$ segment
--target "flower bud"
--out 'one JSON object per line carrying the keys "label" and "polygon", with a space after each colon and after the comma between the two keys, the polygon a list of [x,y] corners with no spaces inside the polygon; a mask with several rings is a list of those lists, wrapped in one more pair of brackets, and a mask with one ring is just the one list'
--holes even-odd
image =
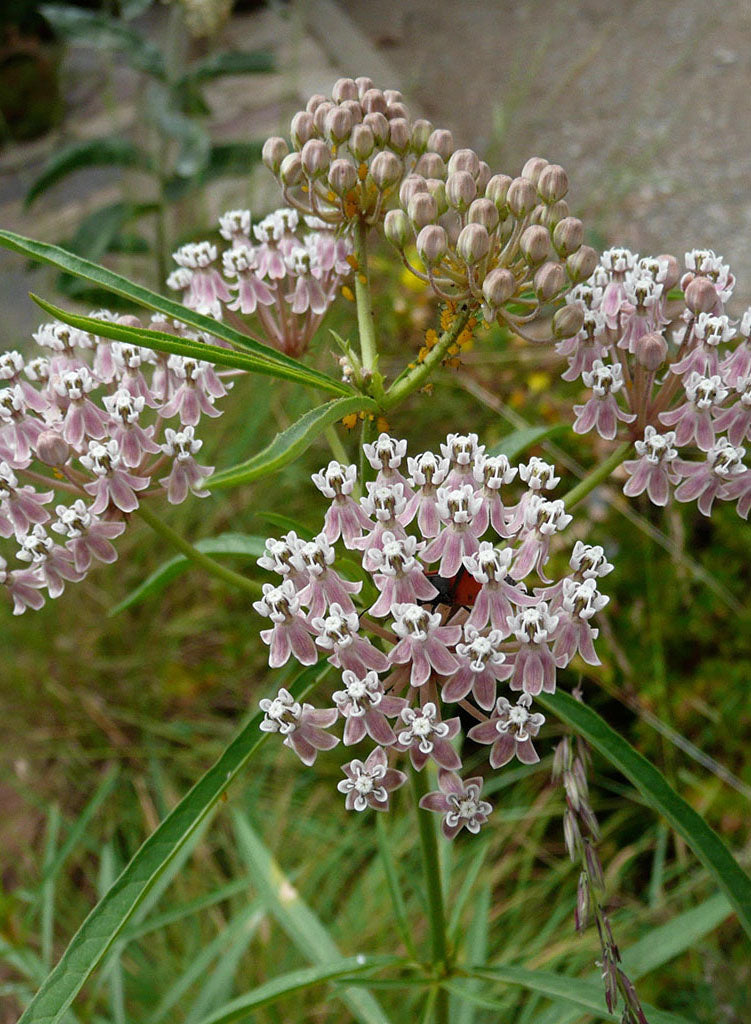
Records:
{"label": "flower bud", "polygon": [[425,152],[433,129],[432,125],[427,119],[417,119],[412,123],[411,134],[411,149],[416,154],[421,154]]}
{"label": "flower bud", "polygon": [[437,204],[431,193],[426,193],[418,193],[413,196],[409,202],[408,208],[407,212],[410,220],[417,230],[436,221],[438,215]]}
{"label": "flower bud", "polygon": [[310,139],[303,147],[300,154],[304,172],[310,178],[318,178],[325,174],[328,169],[330,162],[330,152],[328,147],[323,141],[316,139]]}
{"label": "flower bud", "polygon": [[501,217],[505,217],[507,210],[507,193],[512,180],[508,175],[502,174],[496,174],[490,178],[485,188],[485,197],[490,199],[496,206]]}
{"label": "flower bud", "polygon": [[356,124],[352,130],[349,141],[349,148],[352,153],[359,162],[365,162],[370,157],[375,147],[375,141],[373,133],[370,127],[364,124]]}
{"label": "flower bud", "polygon": [[667,272],[663,283],[663,294],[665,294],[670,290],[676,286],[681,276],[678,262],[674,256],[667,254],[662,254],[657,258],[661,261],[667,261]]}
{"label": "flower bud", "polygon": [[353,127],[353,121],[351,116],[348,111],[341,107],[334,107],[326,116],[324,130],[326,137],[333,143],[338,145],[348,138]]}
{"label": "flower bud", "polygon": [[50,466],[59,467],[64,465],[72,453],[68,444],[60,434],[53,430],[44,430],[39,435],[36,447],[36,453],[40,461]]}
{"label": "flower bud", "polygon": [[599,262],[599,258],[597,253],[591,246],[581,246],[576,252],[566,258],[566,266],[567,272],[572,283],[575,284],[585,281],[592,275]]}
{"label": "flower bud", "polygon": [[448,209],[439,219],[438,223],[445,229],[449,244],[453,248],[455,248],[460,234],[463,227],[462,219],[458,213],[452,209]]}
{"label": "flower bud", "polygon": [[438,225],[428,225],[422,229],[417,237],[416,246],[421,259],[426,266],[432,266],[438,264],[446,254],[448,247],[448,239],[445,229]]}
{"label": "flower bud", "polygon": [[328,182],[333,192],[341,197],[346,193],[355,188],[358,183],[358,177],[356,169],[352,163],[348,160],[339,158],[333,161],[328,172]]}
{"label": "flower bud", "polygon": [[327,97],[320,93],[318,94],[314,94],[307,100],[305,111],[313,115],[315,111],[322,103],[328,102]]}
{"label": "flower bud", "polygon": [[520,249],[527,263],[533,266],[541,264],[548,257],[550,250],[550,235],[546,228],[539,225],[533,225],[526,228],[522,234],[519,243]]}
{"label": "flower bud", "polygon": [[492,174],[490,167],[485,161],[480,161],[479,169],[475,179],[478,191],[479,194],[483,194]]}
{"label": "flower bud", "polygon": [[340,78],[334,85],[332,89],[332,98],[336,103],[340,103],[345,100],[359,100],[359,92],[356,82],[350,78]]}
{"label": "flower bud", "polygon": [[520,177],[513,180],[508,187],[507,198],[508,208],[517,219],[521,219],[531,212],[537,203],[537,194],[536,189],[532,182],[526,178]]}
{"label": "flower bud", "polygon": [[388,119],[381,113],[374,112],[370,113],[366,113],[363,119],[363,124],[370,128],[377,146],[381,146],[385,145],[389,138],[390,131]]}
{"label": "flower bud", "polygon": [[467,212],[467,222],[481,224],[490,232],[494,231],[499,222],[499,216],[498,211],[494,203],[489,198],[478,198],[472,202]]}
{"label": "flower bud", "polygon": [[384,98],[389,105],[403,102],[404,100],[403,94],[399,90],[387,89],[383,91]]}
{"label": "flower bud", "polygon": [[566,275],[563,267],[560,263],[546,262],[536,272],[534,278],[534,289],[536,297],[542,302],[549,302],[562,291],[566,283]]}
{"label": "flower bud", "polygon": [[360,100],[367,91],[373,88],[373,81],[368,77],[362,76],[355,79],[355,82],[358,88],[358,93]]}
{"label": "flower bud", "polygon": [[471,149],[465,148],[454,151],[448,161],[448,171],[449,175],[458,171],[468,171],[475,179],[479,171],[480,160],[477,154]]}
{"label": "flower bud", "polygon": [[301,156],[299,152],[293,152],[285,156],[280,166],[279,177],[284,187],[291,187],[297,185],[301,180],[303,176]]}
{"label": "flower bud", "polygon": [[325,131],[325,122],[329,112],[333,109],[335,109],[335,105],[328,100],[317,107],[313,114],[314,125],[318,134],[322,136]]}
{"label": "flower bud", "polygon": [[289,148],[285,140],[280,137],[270,137],[264,143],[262,150],[262,159],[266,167],[276,176],[278,176],[282,160],[289,153]]}
{"label": "flower bud", "polygon": [[428,192],[428,187],[426,181],[422,176],[415,174],[409,174],[403,181],[400,187],[399,194],[399,200],[402,208],[407,209],[411,199],[415,194]]}
{"label": "flower bud", "polygon": [[340,108],[347,111],[351,115],[353,125],[357,125],[361,123],[363,119],[363,111],[360,103],[356,100],[346,100],[340,104]]}
{"label": "flower bud", "polygon": [[531,157],[525,164],[521,172],[521,177],[531,182],[536,188],[541,174],[548,165],[548,161],[544,158],[540,157]]}
{"label": "flower bud", "polygon": [[582,222],[578,218],[566,217],[555,226],[553,233],[553,244],[556,250],[562,257],[566,257],[576,252],[582,246],[584,230]]}
{"label": "flower bud", "polygon": [[567,175],[562,166],[555,164],[548,164],[539,173],[537,184],[538,193],[543,202],[551,204],[561,200],[567,194],[569,185]]}
{"label": "flower bud", "polygon": [[408,121],[403,118],[396,118],[390,121],[389,128],[389,147],[395,152],[400,155],[404,154],[410,147],[410,129]]}
{"label": "flower bud", "polygon": [[449,159],[454,149],[453,137],[450,131],[443,129],[436,129],[430,135],[427,146],[428,150],[436,152],[446,161]]}
{"label": "flower bud", "polygon": [[717,305],[717,292],[711,281],[705,277],[696,277],[685,287],[685,304],[692,313],[697,314],[704,312],[711,313]]}
{"label": "flower bud", "polygon": [[580,330],[583,325],[584,319],[584,314],[582,309],[577,305],[566,305],[556,311],[552,321],[552,331],[553,335],[556,340],[561,340],[572,337]]}
{"label": "flower bud", "polygon": [[537,208],[541,210],[541,216],[539,222],[548,228],[551,232],[559,222],[570,215],[569,207],[565,200],[560,200],[549,205],[543,205]]}
{"label": "flower bud", "polygon": [[465,226],[460,233],[456,245],[457,254],[467,263],[473,265],[480,262],[489,252],[490,242],[488,231],[480,224],[472,223]]}
{"label": "flower bud", "polygon": [[370,88],[365,93],[360,96],[360,102],[366,114],[373,113],[379,113],[385,116],[386,112],[388,108],[388,104],[381,90],[374,88]]}
{"label": "flower bud", "polygon": [[666,358],[668,349],[666,339],[658,332],[651,332],[644,335],[635,343],[637,361],[648,370],[653,372],[661,366]]}
{"label": "flower bud", "polygon": [[432,152],[424,152],[416,162],[414,172],[422,175],[427,178],[437,178],[445,180],[447,175],[446,165],[442,158],[438,153]]}
{"label": "flower bud", "polygon": [[402,162],[393,152],[383,151],[376,154],[370,165],[370,175],[377,188],[382,191],[394,185],[401,179],[404,170]]}
{"label": "flower bud", "polygon": [[467,171],[459,171],[449,174],[446,183],[446,197],[450,206],[460,211],[465,211],[476,196],[477,191],[473,176]]}
{"label": "flower bud", "polygon": [[426,183],[428,187],[429,192],[436,202],[438,215],[440,216],[448,210],[448,205],[446,195],[445,182],[437,178],[429,178]]}
{"label": "flower bud", "polygon": [[399,119],[407,121],[409,116],[408,109],[404,103],[400,102],[396,103],[389,103],[387,107],[386,114],[389,121]]}
{"label": "flower bud", "polygon": [[407,214],[401,209],[395,209],[388,212],[384,220],[384,232],[387,238],[395,247],[401,251],[413,237],[413,233],[411,227]]}
{"label": "flower bud", "polygon": [[290,137],[295,148],[301,149],[305,143],[315,136],[316,132],[313,115],[305,111],[301,111],[294,115],[290,124]]}
{"label": "flower bud", "polygon": [[483,295],[490,309],[497,309],[514,296],[517,286],[516,280],[512,272],[506,268],[495,268],[486,275],[482,285]]}

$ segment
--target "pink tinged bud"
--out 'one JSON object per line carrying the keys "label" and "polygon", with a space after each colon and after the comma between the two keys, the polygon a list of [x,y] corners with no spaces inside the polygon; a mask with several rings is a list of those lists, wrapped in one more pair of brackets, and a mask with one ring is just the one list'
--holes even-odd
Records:
{"label": "pink tinged bud", "polygon": [[467,222],[480,224],[489,232],[494,231],[499,222],[499,216],[498,211],[494,203],[489,198],[478,198],[473,201],[467,212]]}
{"label": "pink tinged bud", "polygon": [[448,161],[448,171],[450,175],[458,171],[467,171],[475,180],[480,168],[480,161],[478,156],[472,149],[458,149],[451,155]]}
{"label": "pink tinged bud", "polygon": [[530,181],[536,188],[543,171],[549,165],[547,159],[540,157],[531,157],[524,165],[521,172],[521,177]]}
{"label": "pink tinged bud", "polygon": [[484,193],[486,187],[492,173],[489,165],[484,161],[480,161],[480,167],[475,179],[477,185],[478,193]]}
{"label": "pink tinged bud", "polygon": [[680,279],[681,273],[678,262],[674,256],[667,254],[663,254],[657,257],[658,261],[666,264],[665,276],[662,282],[663,288],[663,294],[665,294],[671,289],[675,287]]}
{"label": "pink tinged bud", "polygon": [[365,114],[362,123],[370,129],[373,134],[376,146],[383,146],[388,142],[390,131],[389,122],[383,113],[375,112]]}
{"label": "pink tinged bud", "polygon": [[[292,142],[296,149],[301,149],[311,139],[315,137],[316,133],[313,114],[305,111],[300,111],[293,116],[290,126],[290,135]],[[284,159],[285,152],[280,159]]]}
{"label": "pink tinged bud", "polygon": [[557,340],[561,340],[572,337],[577,334],[582,327],[584,322],[584,312],[578,304],[576,305],[567,305],[556,311],[552,323],[552,331],[553,337]]}
{"label": "pink tinged bud", "polygon": [[456,246],[458,255],[467,263],[471,265],[478,263],[489,253],[490,241],[487,230],[480,224],[469,224],[461,230]]}
{"label": "pink tinged bud", "polygon": [[41,461],[50,466],[61,467],[66,463],[71,453],[70,447],[60,434],[53,430],[47,430],[40,433],[36,445],[36,454]]}
{"label": "pink tinged bud", "polygon": [[561,200],[550,205],[538,207],[539,213],[539,222],[552,231],[560,221],[569,216],[569,208],[565,200]]}
{"label": "pink tinged bud", "polygon": [[491,308],[498,308],[515,295],[517,285],[516,280],[512,272],[505,268],[495,268],[485,278],[482,286],[483,296]]}
{"label": "pink tinged bud", "polygon": [[445,181],[447,174],[447,170],[446,165],[442,157],[438,153],[428,152],[422,154],[415,166],[415,173],[419,174],[427,178],[437,178]]}
{"label": "pink tinged bud", "polygon": [[716,289],[710,280],[705,277],[695,277],[687,286],[685,290],[685,299],[688,309],[695,314],[712,312],[716,307],[718,299]]}
{"label": "pink tinged bud", "polygon": [[559,164],[548,164],[539,173],[537,184],[538,194],[545,204],[553,204],[564,198],[568,191],[569,184],[566,172]]}
{"label": "pink tinged bud", "polygon": [[391,210],[386,215],[384,222],[384,232],[387,238],[395,247],[401,251],[413,237],[413,234],[407,214],[402,210]]}
{"label": "pink tinged bud", "polygon": [[409,115],[407,106],[402,102],[389,102],[386,115],[390,122],[397,120],[401,120],[408,121]]}
{"label": "pink tinged bud", "polygon": [[390,120],[389,129],[389,147],[397,154],[402,155],[407,152],[410,147],[411,137],[409,124],[407,120],[401,117]]}
{"label": "pink tinged bud", "polygon": [[534,288],[536,297],[542,302],[549,302],[562,291],[566,283],[566,277],[565,272],[561,264],[549,262],[544,264],[537,271],[534,278]]}
{"label": "pink tinged bud", "polygon": [[271,137],[265,141],[262,150],[262,159],[267,168],[276,176],[279,174],[282,161],[289,152],[289,148],[285,140],[280,137]]}
{"label": "pink tinged bud", "polygon": [[581,246],[583,241],[583,224],[578,218],[568,217],[560,221],[553,230],[553,244],[556,250],[563,258],[575,253]]}
{"label": "pink tinged bud", "polygon": [[640,364],[650,371],[656,371],[665,360],[667,355],[667,343],[662,335],[657,332],[649,332],[636,341],[636,358]]}
{"label": "pink tinged bud", "polygon": [[346,100],[359,100],[359,92],[357,84],[352,78],[340,78],[335,83],[332,89],[332,98],[336,103],[340,103]]}
{"label": "pink tinged bud", "polygon": [[521,219],[530,213],[537,204],[537,193],[534,184],[528,179],[524,177],[514,179],[510,184],[507,193],[507,204],[510,211],[517,219]]}
{"label": "pink tinged bud", "polygon": [[578,284],[587,280],[594,272],[599,262],[599,258],[597,253],[592,247],[586,246],[581,246],[578,251],[567,257],[566,262],[566,267],[569,277],[573,284]]}
{"label": "pink tinged bud", "polygon": [[501,217],[505,217],[507,213],[507,196],[512,180],[508,175],[502,174],[496,174],[491,177],[488,182],[485,189],[485,197],[491,200],[498,210]]}
{"label": "pink tinged bud", "polygon": [[388,109],[388,103],[382,91],[375,88],[370,88],[360,96],[360,102],[364,111],[368,114],[373,113],[379,113],[385,116]]}
{"label": "pink tinged bud", "polygon": [[428,192],[421,192],[414,195],[410,200],[407,210],[409,218],[417,231],[429,224],[434,223],[438,215],[438,209],[436,201],[432,195]]}
{"label": "pink tinged bud", "polygon": [[303,169],[306,175],[310,178],[317,178],[325,174],[328,169],[330,162],[330,152],[328,147],[323,141],[316,139],[310,139],[303,147],[300,155]]}
{"label": "pink tinged bud", "polygon": [[544,262],[550,253],[550,236],[546,228],[540,225],[531,225],[522,233],[519,243],[520,249],[526,261],[532,266],[536,266]]}
{"label": "pink tinged bud", "polygon": [[411,174],[405,178],[400,187],[399,194],[400,205],[405,209],[407,209],[412,198],[418,194],[426,194],[429,192],[426,180],[421,175]]}
{"label": "pink tinged bud", "polygon": [[477,194],[477,189],[474,177],[467,171],[461,170],[449,174],[446,183],[446,198],[450,206],[460,211],[466,210],[475,198]]}
{"label": "pink tinged bud", "polygon": [[313,121],[316,135],[320,136],[324,135],[326,118],[331,110],[335,108],[334,104],[327,100],[317,106],[313,114]]}
{"label": "pink tinged bud", "polygon": [[352,116],[349,111],[341,107],[335,107],[327,113],[324,126],[324,131],[327,138],[333,143],[338,145],[345,141],[349,136],[354,125]]}
{"label": "pink tinged bud", "polygon": [[349,149],[358,161],[363,162],[369,158],[375,147],[375,140],[373,132],[370,127],[364,124],[357,124],[352,131],[349,142]]}
{"label": "pink tinged bud", "polygon": [[442,157],[444,161],[448,161],[454,150],[454,145],[452,133],[450,131],[442,129],[436,129],[431,134],[428,140],[427,146],[428,150],[436,152]]}
{"label": "pink tinged bud", "polygon": [[355,82],[358,88],[358,92],[360,99],[368,90],[373,88],[373,80],[365,76],[361,76],[355,79]]}
{"label": "pink tinged bud", "polygon": [[426,183],[430,194],[436,202],[438,215],[443,215],[448,209],[448,203],[446,197],[446,193],[445,184],[443,180],[436,178],[429,178]]}
{"label": "pink tinged bud", "polygon": [[449,244],[451,247],[455,248],[463,226],[461,216],[454,210],[447,210],[447,212],[440,217],[438,223],[446,232]]}
{"label": "pink tinged bud", "polygon": [[320,105],[327,102],[327,98],[322,94],[313,94],[308,100],[306,104],[306,111],[313,114]]}
{"label": "pink tinged bud", "polygon": [[299,153],[295,152],[287,155],[281,162],[279,173],[279,177],[282,183],[286,187],[292,187],[300,183],[303,177],[303,173],[301,157]]}
{"label": "pink tinged bud", "polygon": [[428,225],[421,230],[417,237],[416,246],[421,259],[426,266],[432,266],[440,263],[448,249],[448,240],[446,231],[439,225]]}
{"label": "pink tinged bud", "polygon": [[383,151],[375,155],[370,165],[370,175],[378,190],[383,191],[393,186],[401,179],[404,169],[401,161],[393,152]]}
{"label": "pink tinged bud", "polygon": [[338,195],[342,196],[356,187],[358,183],[357,171],[353,164],[348,160],[344,159],[336,159],[332,163],[329,169],[328,176],[328,182],[332,191]]}

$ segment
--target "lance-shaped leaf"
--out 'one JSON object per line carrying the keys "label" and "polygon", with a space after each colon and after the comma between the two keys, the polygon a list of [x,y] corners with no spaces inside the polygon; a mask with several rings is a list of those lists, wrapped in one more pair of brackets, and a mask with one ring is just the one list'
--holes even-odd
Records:
{"label": "lance-shaped leaf", "polygon": [[[112,947],[133,915],[199,828],[217,806],[226,790],[268,736],[259,729],[264,714],[259,712],[243,728],[217,761],[161,823],[141,847],[103,898],[88,915],[61,958],[21,1017],[18,1024],[57,1024],[81,988]],[[287,687],[299,701],[313,689],[329,666],[310,666]]]}
{"label": "lance-shaped leaf", "polygon": [[255,51],[226,51],[213,54],[192,65],[179,81],[179,86],[192,81],[206,81],[225,76],[266,73],[275,70],[275,61],[273,55],[267,51],[259,50]]}
{"label": "lance-shaped leaf", "polygon": [[504,454],[512,461],[530,448],[567,429],[567,425],[558,423],[551,425],[533,426],[522,428],[511,433],[489,448],[487,454],[492,456]]}
{"label": "lance-shaped leaf", "polygon": [[[193,564],[185,555],[178,555],[163,563],[109,612],[110,617],[136,605],[160,592]],[[265,550],[265,539],[260,537],[235,533],[225,533],[213,538],[205,538],[196,542],[195,547],[204,554],[237,556],[254,560],[262,556]]]}
{"label": "lance-shaped leaf", "polygon": [[153,167],[149,155],[127,139],[120,137],[111,137],[73,143],[55,152],[31,186],[24,200],[26,206],[31,205],[35,199],[54,185],[76,171],[94,166],[138,167],[148,171]]}
{"label": "lance-shaped leaf", "polygon": [[584,737],[606,759],[628,778],[649,805],[665,818],[675,831],[679,833],[727,896],[747,933],[751,936],[751,878],[745,873],[721,839],[689,804],[679,796],[657,769],[614,730],[595,711],[559,689],[555,694],[540,694],[537,701]]}
{"label": "lance-shaped leaf", "polygon": [[264,351],[259,353],[233,350],[187,338],[178,338],[164,332],[113,323],[71,313],[43,300],[32,293],[30,297],[46,312],[55,318],[97,336],[118,340],[168,353],[181,355],[253,373],[287,379],[310,386],[340,393],[344,386],[293,360],[281,363],[267,357]]}
{"label": "lance-shaped leaf", "polygon": [[108,16],[87,11],[65,4],[44,4],[39,11],[53,28],[57,35],[66,40],[100,49],[124,52],[133,67],[159,78],[163,78],[165,74],[162,54],[156,45],[115,19]]}
{"label": "lance-shaped leaf", "polygon": [[306,413],[290,427],[278,434],[266,448],[250,459],[233,467],[215,474],[205,483],[209,490],[238,486],[274,472],[292,461],[312,444],[315,439],[328,427],[348,415],[366,411],[377,411],[378,407],[374,400],[361,396],[355,396],[333,400]]}
{"label": "lance-shaped leaf", "polygon": [[[277,375],[315,386],[334,394],[352,394],[345,384],[278,352],[219,321],[189,309],[181,304],[139,285],[116,273],[54,245],[37,241],[0,229],[0,245],[28,257],[48,264],[79,277],[114,294],[122,296],[136,304],[163,313],[168,317],[255,354],[257,358],[280,369]],[[105,335],[101,329],[95,333]],[[253,372],[264,372],[256,368]],[[67,313],[60,318],[69,317]]]}

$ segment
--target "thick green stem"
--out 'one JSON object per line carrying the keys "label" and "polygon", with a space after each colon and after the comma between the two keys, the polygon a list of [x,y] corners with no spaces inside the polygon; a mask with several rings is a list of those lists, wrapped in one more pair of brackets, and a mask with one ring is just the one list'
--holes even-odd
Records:
{"label": "thick green stem", "polygon": [[370,391],[379,402],[384,395],[382,378],[378,371],[378,354],[372,305],[368,266],[367,241],[368,224],[359,219],[354,225],[354,238],[356,266],[355,275],[355,292],[362,367],[364,375],[369,378]]}
{"label": "thick green stem", "polygon": [[176,531],[165,523],[146,503],[142,503],[137,510],[139,515],[150,527],[184,555],[207,572],[226,583],[249,594],[254,598],[261,596],[262,588],[260,584],[226,567],[200,551]]}
{"label": "thick green stem", "polygon": [[470,319],[470,310],[465,308],[459,311],[450,327],[440,337],[438,341],[428,353],[424,360],[395,381],[385,394],[383,400],[383,405],[386,410],[394,407],[403,401],[424,383],[434,368],[443,360],[451,346],[455,343]]}
{"label": "thick green stem", "polygon": [[626,458],[632,446],[631,441],[621,443],[608,458],[563,496],[564,504],[568,510],[581,501],[601,483],[605,481],[610,475]]}
{"label": "thick green stem", "polygon": [[[442,889],[442,882],[437,840],[433,814],[419,807],[419,801],[428,791],[427,767],[421,772],[411,771],[412,785],[415,799],[422,858],[425,891],[427,899],[427,910],[431,941],[431,963],[438,979],[446,975],[448,966],[448,949],[446,923]],[[448,992],[442,988],[438,992],[435,1008],[435,1024],[449,1024],[449,1009]]]}

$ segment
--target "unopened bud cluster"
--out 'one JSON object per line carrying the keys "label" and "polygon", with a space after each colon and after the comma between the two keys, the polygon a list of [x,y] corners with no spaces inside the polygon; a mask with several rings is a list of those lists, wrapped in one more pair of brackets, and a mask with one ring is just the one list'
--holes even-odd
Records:
{"label": "unopened bud cluster", "polygon": [[[264,731],[278,732],[306,765],[340,741],[329,730],[341,720],[344,746],[357,746],[359,757],[344,766],[345,779],[338,785],[350,809],[388,809],[389,793],[407,777],[394,765],[406,753],[417,772],[431,759],[438,765],[440,789],[424,798],[422,805],[443,815],[443,833],[451,839],[464,827],[476,833],[492,808],[481,797],[481,778],[462,779],[460,707],[478,722],[466,734],[477,743],[490,745],[489,766],[498,769],[515,757],[527,765],[539,760],[532,743],[545,718],[531,708],[537,694],[555,691],[557,669],[567,667],[577,654],[590,664],[600,664],[593,644],[599,633],[592,620],[609,599],[598,591],[598,581],[612,569],[601,548],[576,542],[566,575],[554,581],[546,573],[551,553],[572,517],[551,493],[558,481],[554,467],[536,457],[515,468],[504,455],[487,454],[475,435],[450,435],[439,450],[406,459],[407,443],[383,434],[363,452],[377,475],[359,501],[355,498],[357,467],[332,462],[312,479],[331,503],[320,534],[306,542],[293,533],[270,541],[259,565],[282,578],[266,585],[255,609],[272,622],[260,635],[270,648],[269,665],[280,668],[291,657],[308,666],[325,657],[340,676],[325,707],[296,702],[286,690],[262,702]],[[352,553],[360,552],[366,582],[353,580],[346,560],[336,564],[338,541]],[[518,479],[525,488],[510,502],[508,486]]]}
{"label": "unopened bud cluster", "polygon": [[[672,256],[640,258],[625,248],[606,250],[590,279],[570,291],[565,302],[585,318],[581,331],[556,346],[569,361],[563,380],[581,380],[593,393],[585,403],[574,407],[576,433],[594,430],[610,441],[621,433],[634,441],[638,458],[624,462],[629,475],[623,493],[633,497],[645,492],[655,505],[666,506],[672,493],[678,502],[696,501],[701,512],[709,517],[715,500],[737,502],[737,512],[746,519],[751,508],[751,471],[744,461],[747,442],[751,437],[751,308],[737,324],[724,311],[736,281],[725,263],[710,250],[694,250],[686,254],[683,273]],[[677,312],[668,301],[668,293],[679,285],[684,297]]]}
{"label": "unopened bud cluster", "polygon": [[269,344],[289,355],[300,356],[305,352],[324,315],[336,297],[343,279],[352,272],[348,260],[352,250],[351,244],[346,238],[336,237],[328,225],[313,218],[301,218],[294,208],[280,208],[252,225],[250,210],[230,210],[219,219],[220,234],[230,244],[221,252],[212,242],[187,243],[174,253],[173,258],[178,265],[167,280],[168,286],[180,292],[184,305],[220,320],[233,315],[256,316]]}

